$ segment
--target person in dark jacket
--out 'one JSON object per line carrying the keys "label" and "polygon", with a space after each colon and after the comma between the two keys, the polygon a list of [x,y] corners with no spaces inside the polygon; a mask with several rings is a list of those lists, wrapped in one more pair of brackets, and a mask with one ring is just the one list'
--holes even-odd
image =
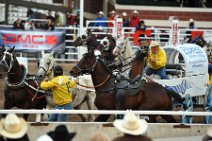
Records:
{"label": "person in dark jacket", "polygon": [[50,31],[54,31],[55,27],[54,21],[50,18],[49,18],[47,22],[48,23],[46,23],[44,28],[46,29],[44,30]]}
{"label": "person in dark jacket", "polygon": [[21,19],[19,17],[13,24],[13,28],[16,29],[22,29],[23,30],[24,29],[24,25]]}

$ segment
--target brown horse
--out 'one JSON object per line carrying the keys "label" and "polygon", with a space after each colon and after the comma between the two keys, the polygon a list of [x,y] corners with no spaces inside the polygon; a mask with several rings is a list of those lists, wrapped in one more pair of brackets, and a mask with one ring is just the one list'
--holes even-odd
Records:
{"label": "brown horse", "polygon": [[[20,65],[15,56],[13,52],[14,48],[15,47],[6,50],[3,45],[1,49],[0,47],[0,67],[1,73],[6,73],[7,79],[5,79],[6,87],[4,91],[5,100],[4,103],[4,109],[10,109],[14,107],[16,107],[22,109],[42,109],[46,107],[47,103],[43,93],[43,91],[37,89],[39,86],[35,76],[29,75],[27,74],[26,69],[23,65]],[[24,117],[26,120],[29,114],[25,114]]]}
{"label": "brown horse", "polygon": [[84,35],[78,37],[74,40],[73,44],[75,47],[82,46],[87,46],[88,50],[88,52],[91,52],[96,49],[99,44],[97,40],[97,39],[93,33],[92,35],[92,32],[88,29],[86,32],[86,34],[82,34]]}
{"label": "brown horse", "polygon": [[[85,54],[75,67],[71,69],[72,75],[78,75],[81,73],[91,73],[94,86],[95,86],[96,94],[95,104],[99,110],[116,110],[116,97],[117,89],[122,89],[125,94],[124,98],[124,102],[123,109],[142,110],[172,110],[172,99],[168,92],[164,87],[157,83],[148,83],[141,81],[140,77],[139,79],[126,82],[121,80],[121,83],[116,83],[120,80],[110,72],[112,71],[103,63],[99,56],[95,56],[93,52]],[[100,115],[95,121],[106,121],[110,115]],[[162,117],[169,122],[177,122],[172,116]],[[155,117],[150,116],[150,122],[155,122]],[[143,56],[142,59],[144,58],[144,52],[137,55]]]}

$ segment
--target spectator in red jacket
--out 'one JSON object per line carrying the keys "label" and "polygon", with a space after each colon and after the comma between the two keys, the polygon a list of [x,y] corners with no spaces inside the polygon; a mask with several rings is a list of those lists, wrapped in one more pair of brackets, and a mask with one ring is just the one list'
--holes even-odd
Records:
{"label": "spectator in red jacket", "polygon": [[132,13],[130,20],[130,27],[136,27],[138,24],[140,20],[139,18],[139,14],[137,10],[134,10]]}
{"label": "spectator in red jacket", "polygon": [[[116,13],[113,9],[113,11],[110,11],[109,14],[110,16],[108,18],[109,21],[114,21],[115,19]],[[113,23],[109,22],[107,25],[109,26],[107,27],[113,27],[114,26]]]}

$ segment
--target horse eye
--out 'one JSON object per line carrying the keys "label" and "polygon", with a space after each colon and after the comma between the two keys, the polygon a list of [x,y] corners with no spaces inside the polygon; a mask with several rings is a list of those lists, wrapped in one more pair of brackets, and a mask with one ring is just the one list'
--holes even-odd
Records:
{"label": "horse eye", "polygon": [[82,39],[86,39],[86,35],[82,35]]}
{"label": "horse eye", "polygon": [[107,45],[107,41],[103,41],[103,45]]}

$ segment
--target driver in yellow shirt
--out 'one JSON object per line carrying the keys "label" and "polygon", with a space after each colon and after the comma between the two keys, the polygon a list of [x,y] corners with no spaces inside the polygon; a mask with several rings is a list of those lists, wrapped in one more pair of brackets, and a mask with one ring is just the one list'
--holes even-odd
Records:
{"label": "driver in yellow shirt", "polygon": [[[72,109],[72,95],[70,91],[70,89],[74,87],[75,86],[75,82],[72,80],[70,80],[68,76],[63,75],[63,70],[61,66],[58,65],[54,67],[54,78],[50,81],[46,79],[43,81],[41,83],[40,87],[45,90],[50,89],[52,90],[53,96],[53,100],[55,101],[56,105],[54,109],[65,109],[69,110]],[[67,114],[52,114],[51,116],[50,114],[48,121],[66,121],[67,119]]]}

